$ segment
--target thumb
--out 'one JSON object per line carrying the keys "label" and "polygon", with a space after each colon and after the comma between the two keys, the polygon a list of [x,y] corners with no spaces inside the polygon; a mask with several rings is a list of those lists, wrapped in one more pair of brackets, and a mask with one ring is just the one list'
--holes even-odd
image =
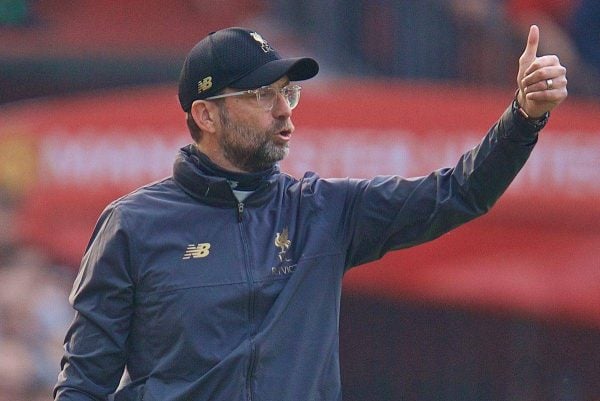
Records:
{"label": "thumb", "polygon": [[539,27],[533,24],[530,28],[528,36],[527,43],[526,47],[521,57],[522,64],[526,67],[534,61],[536,57],[538,48],[539,40]]}

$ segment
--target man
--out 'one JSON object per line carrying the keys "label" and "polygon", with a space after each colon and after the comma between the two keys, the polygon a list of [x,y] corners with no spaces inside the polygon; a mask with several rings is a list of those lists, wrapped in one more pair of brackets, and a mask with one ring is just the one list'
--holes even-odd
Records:
{"label": "man", "polygon": [[534,25],[519,64],[517,97],[479,145],[465,154],[454,168],[438,170],[425,177],[408,180],[393,176],[370,179],[323,179],[310,172],[299,180],[279,172],[277,163],[287,155],[293,131],[292,110],[298,103],[301,88],[294,82],[311,78],[318,73],[318,64],[311,58],[284,59],[256,32],[236,27],[219,31],[198,42],[187,57],[180,77],[179,98],[195,143],[181,149],[174,165],[173,176],[142,188],[112,203],[103,213],[93,233],[70,298],[77,315],[67,334],[62,369],[55,391],[55,401],[106,400],[113,391],[115,401],[242,401],[318,401],[341,400],[338,348],[338,320],[342,277],[349,268],[377,259],[387,252],[430,240],[487,211],[513,179],[529,155],[549,112],[567,96],[565,70],[555,56],[535,57],[540,34]]}

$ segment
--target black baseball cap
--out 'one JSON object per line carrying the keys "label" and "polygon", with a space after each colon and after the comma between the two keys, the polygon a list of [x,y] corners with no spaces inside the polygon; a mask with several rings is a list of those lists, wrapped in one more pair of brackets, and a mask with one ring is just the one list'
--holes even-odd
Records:
{"label": "black baseball cap", "polygon": [[257,32],[245,28],[233,27],[213,32],[196,44],[187,56],[180,74],[179,85],[179,100],[184,111],[190,111],[193,101],[206,98],[217,94],[226,87],[241,89],[252,89],[271,84],[286,75],[291,81],[298,81],[312,78],[318,73],[319,65],[314,59],[306,57],[296,58],[282,58],[276,50]]}

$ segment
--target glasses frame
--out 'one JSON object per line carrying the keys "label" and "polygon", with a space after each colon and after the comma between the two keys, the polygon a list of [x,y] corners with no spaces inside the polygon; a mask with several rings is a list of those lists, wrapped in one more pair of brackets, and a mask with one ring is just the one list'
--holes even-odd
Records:
{"label": "glasses frame", "polygon": [[[290,109],[294,109],[298,105],[302,86],[295,84],[293,85],[287,85],[280,89],[276,89],[272,87],[268,86],[263,86],[259,88],[255,89],[247,90],[236,92],[217,95],[205,98],[204,100],[213,100],[222,98],[254,94],[256,98],[258,105],[266,111],[271,111],[275,105],[277,94],[281,94],[284,98]],[[270,107],[265,107],[261,105],[260,96],[260,91],[265,89],[274,90],[276,93],[276,95],[271,103]],[[285,93],[285,92],[292,90],[298,90],[298,101],[292,106],[289,101]]]}

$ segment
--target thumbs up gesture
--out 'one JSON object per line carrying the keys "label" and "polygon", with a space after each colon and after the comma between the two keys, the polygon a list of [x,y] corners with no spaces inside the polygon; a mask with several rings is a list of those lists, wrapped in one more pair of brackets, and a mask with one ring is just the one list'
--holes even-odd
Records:
{"label": "thumbs up gesture", "polygon": [[517,101],[530,118],[538,118],[550,111],[564,100],[567,96],[567,89],[566,68],[560,64],[558,57],[554,55],[549,55],[538,57],[537,53],[540,35],[537,25],[531,25],[529,33],[526,47],[519,60],[519,67],[517,79],[519,90],[517,96]]}

